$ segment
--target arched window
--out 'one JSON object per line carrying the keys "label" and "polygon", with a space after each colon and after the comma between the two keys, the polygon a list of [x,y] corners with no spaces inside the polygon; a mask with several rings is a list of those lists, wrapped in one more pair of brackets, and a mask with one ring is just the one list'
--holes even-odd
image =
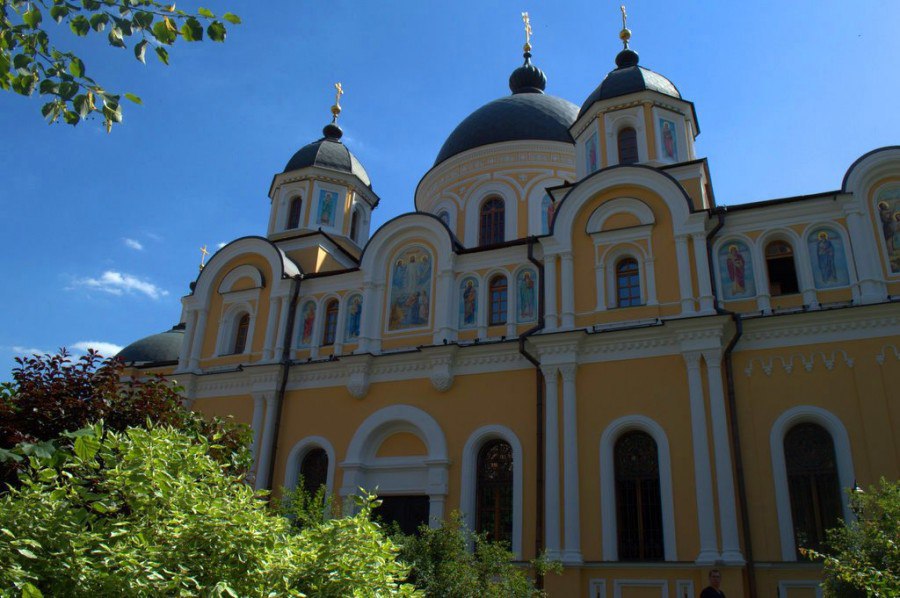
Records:
{"label": "arched window", "polygon": [[509,443],[503,440],[492,440],[483,445],[478,454],[476,474],[476,529],[479,533],[486,532],[489,540],[511,542],[512,538],[513,492],[513,452]]}
{"label": "arched window", "polygon": [[628,257],[619,261],[616,266],[616,302],[618,307],[624,307],[640,305],[641,301],[640,278],[638,264],[634,258]]}
{"label": "arched window", "polygon": [[322,345],[333,345],[336,337],[336,330],[338,319],[339,305],[337,300],[331,300],[326,304],[323,340]]}
{"label": "arched window", "polygon": [[618,559],[623,560],[664,560],[664,550],[658,452],[655,440],[648,434],[642,431],[631,431],[618,438],[614,448],[614,457],[618,543]]}
{"label": "arched window", "polygon": [[287,229],[294,229],[299,228],[301,215],[302,201],[300,197],[295,197],[291,200],[286,228]]}
{"label": "arched window", "polygon": [[797,293],[799,288],[792,246],[788,242],[778,240],[770,242],[766,247],[765,256],[769,282],[770,296],[776,296]]}
{"label": "arched window", "polygon": [[245,351],[248,334],[250,319],[250,315],[245,313],[240,318],[237,324],[233,349],[233,354],[239,354]]}
{"label": "arched window", "polygon": [[302,479],[303,488],[308,494],[313,495],[323,486],[327,483],[328,461],[328,457],[326,451],[321,448],[313,448],[307,452],[302,461],[300,467],[300,475]]}
{"label": "arched window", "polygon": [[505,220],[505,211],[503,199],[494,197],[487,200],[482,204],[480,212],[479,246],[485,246],[504,242]]}
{"label": "arched window", "polygon": [[617,140],[619,164],[632,164],[639,162],[637,136],[636,130],[631,127],[622,128],[618,133]]}
{"label": "arched window", "polygon": [[489,325],[505,324],[507,321],[508,301],[507,288],[507,278],[501,274],[491,279],[489,284],[490,310]]}
{"label": "arched window", "polygon": [[820,425],[813,423],[801,423],[791,428],[784,437],[784,450],[795,542],[798,558],[803,558],[798,549],[807,547],[821,552],[826,546],[826,530],[836,526],[842,514],[842,508],[834,444],[830,434]]}
{"label": "arched window", "polygon": [[351,214],[350,233],[350,237],[353,241],[358,243],[359,223],[359,211],[356,209],[354,209]]}

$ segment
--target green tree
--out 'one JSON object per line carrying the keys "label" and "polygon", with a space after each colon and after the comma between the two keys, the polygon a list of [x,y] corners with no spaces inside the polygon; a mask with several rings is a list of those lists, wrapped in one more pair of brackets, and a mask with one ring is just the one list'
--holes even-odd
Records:
{"label": "green tree", "polygon": [[[180,38],[187,42],[200,42],[206,36],[210,41],[223,42],[227,33],[224,21],[236,25],[241,23],[239,16],[226,12],[220,20],[208,9],[200,8],[193,14],[156,0],[0,0],[0,88],[27,96],[37,93],[48,98],[40,111],[51,124],[61,119],[72,126],[93,114],[99,115],[109,133],[114,123],[122,122],[121,94],[110,91],[88,75],[84,62],[76,55],[57,46],[50,36],[60,30],[46,25],[50,20],[77,36],[105,34],[110,47],[125,49],[130,45],[136,59],[143,63],[148,49],[152,50],[163,64],[169,65],[168,48]],[[140,98],[127,92],[125,98],[140,104]]]}
{"label": "green tree", "polygon": [[398,549],[369,518],[374,498],[361,499],[357,516],[319,521],[299,529],[271,509],[261,496],[211,456],[206,440],[168,427],[129,428],[124,432],[105,431],[99,424],[68,435],[74,439],[71,449],[61,449],[48,456],[30,456],[27,468],[19,473],[23,484],[0,497],[0,596],[274,596],[415,596],[415,588],[402,582],[408,568],[396,560]]}
{"label": "green tree", "polygon": [[882,478],[878,487],[871,487],[866,491],[852,492],[850,498],[851,508],[857,520],[828,531],[829,554],[822,554],[812,550],[803,550],[804,554],[812,558],[824,560],[825,590],[827,596],[846,598],[858,596],[887,597],[900,596],[900,481],[889,481]]}

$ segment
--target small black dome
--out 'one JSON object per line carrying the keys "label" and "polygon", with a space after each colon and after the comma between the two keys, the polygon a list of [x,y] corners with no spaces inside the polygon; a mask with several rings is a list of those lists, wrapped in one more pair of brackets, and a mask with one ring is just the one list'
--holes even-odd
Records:
{"label": "small black dome", "polygon": [[313,166],[344,172],[354,175],[362,181],[368,188],[372,188],[371,182],[365,169],[359,161],[340,140],[343,132],[336,123],[330,123],[323,130],[324,137],[303,147],[295,153],[285,167],[284,172],[291,171]]}
{"label": "small black dome", "polygon": [[520,67],[514,70],[509,79],[509,86],[512,93],[543,93],[546,86],[547,79],[542,70],[532,64],[530,60],[531,54],[527,52],[525,54],[525,63]]}
{"label": "small black dome", "polygon": [[185,329],[184,324],[180,324],[167,331],[146,337],[135,342],[122,349],[116,356],[118,358],[129,364],[133,363],[137,364],[174,362],[178,361]]}
{"label": "small black dome", "polygon": [[651,90],[662,94],[681,99],[680,93],[672,82],[662,75],[638,65],[639,55],[632,50],[626,48],[616,56],[617,68],[610,72],[596,89],[590,95],[581,107],[578,116],[583,115],[595,102],[646,90]]}

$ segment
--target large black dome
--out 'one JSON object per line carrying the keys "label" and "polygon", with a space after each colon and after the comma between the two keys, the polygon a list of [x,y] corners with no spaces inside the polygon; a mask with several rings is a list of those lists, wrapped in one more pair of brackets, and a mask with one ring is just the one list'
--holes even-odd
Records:
{"label": "large black dome", "polygon": [[632,50],[626,49],[617,55],[616,60],[617,68],[610,72],[596,89],[589,96],[580,109],[578,116],[583,115],[595,102],[641,91],[649,90],[680,99],[681,95],[673,83],[662,75],[638,65],[638,54]]}
{"label": "large black dome", "polygon": [[479,108],[460,123],[445,141],[435,161],[435,166],[453,156],[468,150],[493,143],[522,140],[538,140],[559,141],[575,144],[568,130],[576,119],[578,108],[569,101],[542,93],[547,80],[542,71],[530,64],[530,54],[526,54],[525,64],[514,71],[510,79],[512,95],[495,100]]}
{"label": "large black dome", "polygon": [[167,331],[143,338],[127,346],[115,356],[127,363],[143,364],[148,363],[169,363],[178,361],[179,354],[184,336],[184,324],[180,324]]}
{"label": "large black dome", "polygon": [[342,133],[340,127],[333,123],[326,126],[323,131],[324,137],[305,146],[296,152],[286,165],[284,172],[287,172],[313,166],[353,174],[368,187],[372,188],[371,182],[365,169],[359,161],[340,140]]}

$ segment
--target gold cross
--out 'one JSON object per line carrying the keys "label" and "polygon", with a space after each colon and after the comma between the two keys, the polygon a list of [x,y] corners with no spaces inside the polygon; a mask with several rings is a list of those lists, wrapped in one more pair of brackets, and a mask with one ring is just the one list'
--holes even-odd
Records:
{"label": "gold cross", "polygon": [[530,37],[532,34],[532,29],[530,24],[530,20],[528,12],[522,12],[521,15],[525,28],[525,35],[526,39],[525,46],[525,51],[527,52],[531,50]]}
{"label": "gold cross", "polygon": [[344,92],[342,88],[342,86],[340,82],[336,82],[334,86],[336,90],[336,100],[335,105],[339,106],[340,99]]}
{"label": "gold cross", "polygon": [[631,31],[627,27],[627,15],[625,6],[621,4],[620,9],[622,14],[622,18],[623,26],[620,32],[619,36],[625,48],[627,49],[631,35]]}
{"label": "gold cross", "polygon": [[626,7],[623,5],[621,5],[620,8],[622,15],[623,29],[626,29],[627,27],[626,23],[627,19]]}
{"label": "gold cross", "polygon": [[201,271],[204,268],[206,256],[210,254],[209,253],[205,244],[204,246],[200,248],[201,254],[201,262],[199,267]]}

